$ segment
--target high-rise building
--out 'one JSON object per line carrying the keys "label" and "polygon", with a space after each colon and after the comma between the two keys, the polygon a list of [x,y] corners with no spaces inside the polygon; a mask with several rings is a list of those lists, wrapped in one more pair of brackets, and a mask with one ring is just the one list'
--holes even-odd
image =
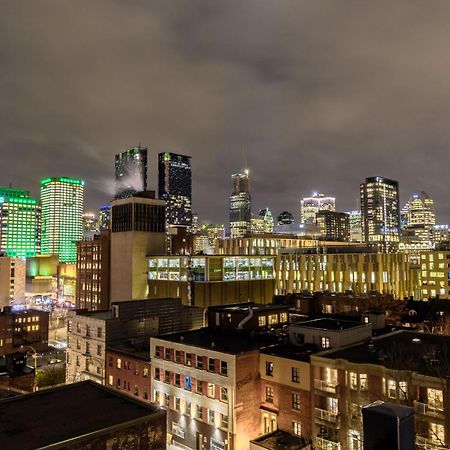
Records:
{"label": "high-rise building", "polygon": [[294,223],[295,221],[293,214],[287,211],[284,211],[280,213],[277,218],[277,225],[290,225]]}
{"label": "high-rise building", "polygon": [[76,259],[76,242],[82,239],[83,233],[83,224],[82,220],[84,197],[84,181],[77,179],[65,177],[54,177],[41,180],[42,225],[42,254],[57,254],[61,262],[68,263],[75,263]]}
{"label": "high-rise building", "polygon": [[244,172],[232,175],[233,185],[233,191],[230,197],[230,208],[229,212],[230,222],[230,233],[231,237],[242,237],[250,231],[251,221],[251,198],[249,190],[249,172],[246,168]]}
{"label": "high-rise building", "polygon": [[363,242],[362,229],[362,216],[361,211],[353,210],[355,211],[348,211],[347,213],[349,217],[350,235],[350,242]]}
{"label": "high-rise building", "polygon": [[166,201],[166,222],[168,226],[182,226],[191,227],[192,223],[192,176],[190,160],[190,156],[188,156],[167,152],[158,154],[159,190],[159,198]]}
{"label": "high-rise building", "polygon": [[252,217],[251,222],[251,234],[268,234],[273,233],[274,227],[274,223],[272,214],[268,207],[260,210],[258,216]]}
{"label": "high-rise building", "polygon": [[99,224],[98,219],[96,215],[92,213],[85,213],[82,215],[83,227],[83,235],[84,239],[92,239],[94,235],[99,233]]}
{"label": "high-rise building", "polygon": [[326,211],[319,211],[316,216],[317,227],[319,227],[322,239],[330,241],[341,241],[345,242],[349,241],[350,229],[349,217],[346,213],[324,210]]}
{"label": "high-rise building", "polygon": [[363,215],[362,226],[365,243],[378,245],[383,251],[390,251],[398,247],[400,235],[399,185],[397,181],[378,176],[367,178],[360,188],[361,198],[361,210]]}
{"label": "high-rise building", "polygon": [[331,211],[335,211],[335,198],[319,193],[313,193],[312,197],[306,197],[301,200],[301,223],[306,224],[316,224],[316,216],[318,212],[326,210]]}
{"label": "high-rise building", "polygon": [[12,257],[30,257],[34,256],[40,252],[40,236],[41,210],[37,200],[29,197],[29,192],[21,189],[5,188],[0,188],[0,254]]}
{"label": "high-rise building", "polygon": [[424,191],[419,191],[419,192],[412,194],[405,206],[403,207],[401,212],[403,225],[411,227],[412,226],[418,226],[433,227],[436,223],[436,219],[433,199]]}
{"label": "high-rise building", "polygon": [[125,198],[130,196],[137,192],[145,191],[147,188],[147,148],[143,148],[139,145],[138,147],[134,147],[116,155],[115,158],[115,198]]}
{"label": "high-rise building", "polygon": [[99,231],[101,231],[110,230],[111,210],[111,206],[109,203],[108,205],[104,205],[100,207],[100,210],[98,219]]}

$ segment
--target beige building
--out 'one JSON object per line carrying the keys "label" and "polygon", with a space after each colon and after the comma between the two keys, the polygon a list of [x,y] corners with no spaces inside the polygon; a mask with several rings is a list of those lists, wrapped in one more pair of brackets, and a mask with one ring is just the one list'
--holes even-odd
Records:
{"label": "beige building", "polygon": [[443,299],[450,299],[450,250],[436,250],[438,251],[422,252],[420,255],[421,293],[421,298],[424,299],[436,297]]}
{"label": "beige building", "polygon": [[413,269],[409,267],[407,255],[400,253],[371,253],[367,252],[333,253],[320,254],[316,253],[309,253],[305,251],[281,255],[277,260],[276,274],[277,280],[276,294],[283,294],[304,291],[321,291],[328,290],[332,292],[344,292],[350,290],[358,294],[376,291],[386,294],[391,294],[400,299],[417,293],[418,287],[418,281]]}
{"label": "beige building", "polygon": [[110,275],[111,279],[110,290],[110,302],[147,298],[147,255],[154,254],[160,255],[166,253],[165,230],[165,201],[154,199],[154,192],[147,191],[128,198],[114,200],[112,203],[111,216]]}
{"label": "beige building", "polygon": [[17,303],[25,303],[26,265],[25,259],[20,258],[0,257],[0,308]]}

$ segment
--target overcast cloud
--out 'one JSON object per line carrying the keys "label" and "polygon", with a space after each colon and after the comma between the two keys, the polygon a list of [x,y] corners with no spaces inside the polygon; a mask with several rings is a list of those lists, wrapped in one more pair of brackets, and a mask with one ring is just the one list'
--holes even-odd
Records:
{"label": "overcast cloud", "polygon": [[230,175],[244,167],[244,148],[250,169],[254,212],[268,205],[274,214],[286,209],[298,216],[299,199],[315,190],[336,195],[338,211],[356,208],[360,182],[367,176],[380,175],[399,180],[402,202],[415,190],[426,190],[435,200],[439,222],[450,223],[450,205],[447,199],[450,156],[450,1],[239,0],[141,0],[0,0],[0,149],[2,157],[0,184],[28,188],[37,196],[40,177],[66,175],[86,179],[86,209],[94,209],[111,199],[114,154],[139,143],[150,148],[150,188],[156,188],[156,160],[159,151],[173,151],[193,156],[193,204],[202,221],[227,222],[228,199],[231,189]]}

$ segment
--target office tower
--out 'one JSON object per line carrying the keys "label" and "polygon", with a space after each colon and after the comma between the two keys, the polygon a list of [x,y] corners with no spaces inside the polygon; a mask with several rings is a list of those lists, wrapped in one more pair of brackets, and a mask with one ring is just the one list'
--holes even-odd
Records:
{"label": "office tower", "polygon": [[333,197],[326,196],[320,193],[313,193],[312,197],[306,197],[301,200],[301,223],[306,224],[316,224],[316,214],[320,211],[327,210],[331,211],[335,211],[335,198]]}
{"label": "office tower", "polygon": [[147,148],[143,148],[139,145],[138,147],[134,147],[116,155],[115,158],[115,198],[125,198],[130,196],[137,192],[145,191],[147,188]]}
{"label": "office tower", "polygon": [[260,210],[257,217],[252,217],[251,222],[251,234],[268,234],[273,233],[274,226],[273,217],[271,212],[268,207]]}
{"label": "office tower", "polygon": [[190,232],[194,234],[196,234],[199,230],[199,217],[198,213],[193,213],[192,216],[192,223]]}
{"label": "office tower", "polygon": [[99,231],[101,231],[110,230],[111,210],[111,205],[107,204],[109,205],[104,205],[100,207],[99,217],[98,219],[99,227]]}
{"label": "office tower", "polygon": [[65,177],[54,177],[41,180],[42,225],[42,254],[57,254],[61,262],[66,263],[75,263],[76,259],[76,242],[82,239],[83,233],[83,224],[82,220],[84,197],[84,181],[77,179]]}
{"label": "office tower", "polygon": [[83,229],[83,235],[84,239],[92,239],[95,234],[99,233],[99,224],[98,219],[96,215],[91,213],[85,213],[82,215]]}
{"label": "office tower", "polygon": [[399,242],[400,222],[399,199],[399,186],[397,181],[378,176],[368,178],[360,185],[361,201],[361,209],[363,217],[362,224],[364,239],[366,243],[378,245],[384,251],[391,251],[396,249]]}
{"label": "office tower", "polygon": [[277,218],[277,225],[289,225],[294,223],[295,221],[293,214],[287,211],[284,211],[280,213]]}
{"label": "office tower", "polygon": [[361,211],[354,210],[347,212],[349,219],[350,234],[349,239],[350,237],[350,242],[363,242],[362,229],[362,216]]}
{"label": "office tower", "polygon": [[230,197],[230,208],[229,212],[230,222],[230,233],[231,237],[243,237],[250,231],[251,221],[251,198],[249,190],[249,172],[246,168],[244,172],[232,175],[233,187],[233,191]]}
{"label": "office tower", "polygon": [[430,227],[430,228],[436,224],[436,219],[433,199],[424,191],[420,191],[411,195],[408,201],[402,209],[401,213],[404,226],[421,226]]}
{"label": "office tower", "polygon": [[192,224],[192,175],[191,170],[190,157],[173,153],[165,152],[158,155],[159,189],[159,198],[166,202],[166,222],[168,226],[183,226],[190,227]]}
{"label": "office tower", "polygon": [[146,257],[153,254],[161,255],[166,253],[165,214],[165,202],[155,198],[155,193],[151,191],[145,191],[127,198],[113,200],[111,214],[110,279],[110,296],[111,302],[147,298]]}
{"label": "office tower", "polygon": [[324,240],[335,241],[341,241],[345,242],[349,241],[350,233],[350,226],[349,217],[346,213],[331,211],[319,211],[316,216],[316,223],[320,230],[321,236]]}
{"label": "office tower", "polygon": [[5,188],[0,188],[0,254],[12,257],[29,257],[34,256],[40,252],[40,238],[41,210],[37,200],[29,197],[29,192],[21,189]]}

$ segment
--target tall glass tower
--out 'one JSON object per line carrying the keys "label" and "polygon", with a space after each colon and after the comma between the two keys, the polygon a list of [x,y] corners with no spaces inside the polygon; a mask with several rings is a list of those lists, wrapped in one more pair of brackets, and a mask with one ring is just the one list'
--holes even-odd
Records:
{"label": "tall glass tower", "polygon": [[230,236],[234,238],[244,237],[250,231],[251,221],[251,197],[249,191],[249,171],[245,170],[244,172],[232,175],[233,187],[233,191],[230,197],[230,208],[229,212],[230,222]]}
{"label": "tall glass tower", "polygon": [[147,148],[143,148],[139,145],[138,147],[134,147],[116,155],[115,158],[115,198],[127,198],[138,192],[147,190]]}
{"label": "tall glass tower", "polygon": [[361,199],[362,225],[363,237],[366,243],[376,245],[383,251],[393,251],[398,247],[400,236],[400,219],[399,196],[399,185],[397,181],[378,176],[368,178],[360,185]]}
{"label": "tall glass tower", "polygon": [[84,181],[77,179],[65,177],[41,179],[42,228],[41,254],[57,254],[61,262],[70,263],[76,262],[76,242],[82,239],[83,235],[83,224],[82,220],[84,197]]}
{"label": "tall glass tower", "polygon": [[29,192],[21,189],[5,188],[0,188],[0,252],[10,257],[30,257],[34,256],[40,252],[40,226],[41,210],[37,200],[29,197]]}
{"label": "tall glass tower", "polygon": [[192,223],[192,177],[190,158],[192,157],[173,153],[164,152],[158,154],[158,167],[159,181],[158,190],[159,198],[166,201],[166,222],[168,226],[182,226],[191,227]]}

